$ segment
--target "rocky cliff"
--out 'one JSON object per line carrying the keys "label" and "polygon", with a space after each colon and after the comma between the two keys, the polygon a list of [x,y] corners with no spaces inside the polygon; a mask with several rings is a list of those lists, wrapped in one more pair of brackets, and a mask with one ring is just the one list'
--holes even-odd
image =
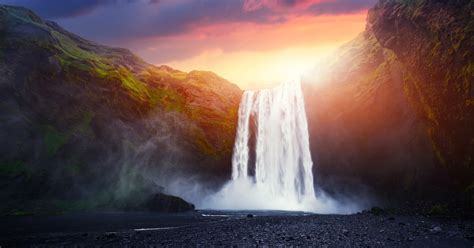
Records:
{"label": "rocky cliff", "polygon": [[160,193],[176,175],[192,175],[198,170],[202,175],[217,176],[228,173],[237,120],[237,113],[241,92],[239,88],[211,72],[194,71],[186,73],[164,66],[157,67],[146,63],[127,50],[107,47],[88,41],[66,31],[53,22],[43,20],[28,9],[18,7],[0,6],[0,95],[1,100],[0,117],[0,182],[2,189],[0,196],[2,210],[8,211],[22,205],[26,208],[62,209],[118,205],[136,202],[143,192]]}
{"label": "rocky cliff", "polygon": [[[330,192],[344,191],[373,192],[385,199],[430,198],[442,198],[443,193],[453,189],[457,192],[464,192],[473,181],[473,112],[472,61],[473,41],[472,1],[380,1],[369,13],[366,31],[355,39],[339,49],[333,59],[328,59],[317,76],[308,78],[306,96],[313,157],[316,162],[317,179],[320,186]],[[367,188],[356,188],[365,184]]]}
{"label": "rocky cliff", "polygon": [[381,1],[370,12],[368,18],[368,27],[382,46],[394,52],[408,72],[405,76],[403,85],[405,94],[415,108],[419,117],[422,121],[430,139],[432,148],[440,165],[447,168],[455,183],[462,187],[474,181],[474,130],[473,126],[474,120],[474,63],[473,59],[474,43],[474,26],[473,13],[474,3],[468,0],[460,1],[418,1]]}

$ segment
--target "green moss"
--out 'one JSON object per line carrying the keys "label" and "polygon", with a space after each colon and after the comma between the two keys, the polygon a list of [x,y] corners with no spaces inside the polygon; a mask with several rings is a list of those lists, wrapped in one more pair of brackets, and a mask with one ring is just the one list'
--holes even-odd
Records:
{"label": "green moss", "polygon": [[172,72],[164,70],[153,70],[152,72],[154,77],[163,79],[168,81],[171,80],[181,81],[186,79],[188,75],[187,73],[179,71],[172,71]]}
{"label": "green moss", "polygon": [[197,130],[195,134],[194,140],[197,147],[203,154],[211,156],[217,156],[215,148],[209,143],[206,137],[206,136],[202,130]]}
{"label": "green moss", "polygon": [[70,57],[81,60],[85,60],[90,61],[102,63],[104,59],[97,54],[93,52],[88,51],[82,48],[78,47],[76,42],[72,40],[67,36],[63,34],[53,30],[51,30],[51,34],[59,41],[59,45],[58,48],[63,51],[62,52]]}
{"label": "green moss", "polygon": [[433,215],[446,215],[448,213],[447,206],[443,204],[435,204],[437,205],[433,205],[428,212],[428,214]]}
{"label": "green moss", "polygon": [[425,0],[398,0],[398,2],[403,4],[404,5],[411,7],[416,7],[421,5],[424,4]]}
{"label": "green moss", "polygon": [[466,101],[466,105],[469,105],[469,102],[472,101],[471,96],[470,98],[471,91],[471,87],[474,87],[474,85],[472,85],[472,79],[474,76],[474,63],[473,63],[470,61],[467,65],[462,68],[461,74],[460,76],[463,81],[463,96],[465,97]]}
{"label": "green moss", "polygon": [[170,111],[183,112],[185,109],[185,99],[174,90],[172,89],[168,89],[164,88],[166,89],[152,89],[150,92],[150,96],[151,104],[154,106],[158,104],[160,104],[166,111]]}
{"label": "green moss", "polygon": [[3,175],[13,177],[23,174],[29,175],[29,169],[24,162],[20,160],[15,160],[17,161],[8,161],[0,163],[0,175]]}
{"label": "green moss", "polygon": [[55,155],[60,148],[64,146],[67,142],[69,138],[68,135],[61,132],[54,128],[53,126],[47,125],[48,126],[44,126],[45,131],[44,134],[44,142],[46,146],[48,154],[51,155]]}
{"label": "green moss", "polygon": [[33,215],[33,213],[28,211],[18,210],[12,212],[8,215],[15,216],[29,216]]}
{"label": "green moss", "polygon": [[143,101],[148,99],[148,90],[145,84],[136,78],[129,70],[122,67],[115,71],[118,74],[114,75],[121,81],[122,87],[126,89],[136,98]]}
{"label": "green moss", "polygon": [[428,127],[427,130],[428,137],[430,138],[430,142],[432,147],[432,149],[437,159],[440,163],[441,165],[445,166],[447,165],[445,160],[441,152],[441,151],[435,141],[435,136],[434,138],[435,132],[435,128],[433,127]]}
{"label": "green moss", "polygon": [[375,206],[377,207],[372,207],[369,211],[368,209],[368,213],[372,214],[376,216],[379,216],[385,214],[396,214],[396,209],[392,208],[383,208],[379,207]]}
{"label": "green moss", "polygon": [[78,160],[74,159],[70,159],[69,161],[65,163],[65,168],[68,173],[73,176],[79,175],[82,169],[81,163]]}
{"label": "green moss", "polygon": [[52,201],[53,208],[56,209],[63,211],[77,211],[90,209],[92,205],[92,203],[88,201],[82,199],[78,200],[67,200],[59,199],[61,200],[56,200]]}
{"label": "green moss", "polygon": [[99,67],[95,67],[95,69],[94,67],[95,71],[100,78],[106,78],[109,74],[109,72],[108,71],[104,69]]}
{"label": "green moss", "polygon": [[89,111],[88,112],[84,112],[82,118],[79,123],[75,128],[74,130],[77,134],[93,136],[93,132],[91,127],[91,123],[94,117],[94,113]]}
{"label": "green moss", "polygon": [[67,36],[63,34],[53,30],[51,30],[52,35],[59,41],[59,45],[55,45],[53,49],[57,50],[55,53],[56,58],[67,73],[69,70],[74,69],[90,73],[97,76],[101,78],[105,78],[109,74],[108,71],[112,69],[112,64],[111,60],[96,53],[91,51],[86,50],[86,48],[82,48],[77,45],[77,43]]}

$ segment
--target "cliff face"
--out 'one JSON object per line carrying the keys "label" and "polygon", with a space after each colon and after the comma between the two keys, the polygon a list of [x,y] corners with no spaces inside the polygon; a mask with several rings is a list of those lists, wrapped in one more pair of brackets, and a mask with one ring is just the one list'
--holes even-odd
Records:
{"label": "cliff face", "polygon": [[409,73],[404,78],[404,87],[405,93],[416,110],[425,127],[438,162],[449,170],[456,184],[463,187],[474,179],[474,127],[474,96],[473,75],[474,28],[473,11],[474,3],[470,1],[381,1],[370,12],[368,18],[368,26],[382,46],[393,51]]}
{"label": "cliff face", "polygon": [[305,96],[310,132],[310,141],[312,154],[315,165],[316,183],[326,191],[332,193],[360,193],[365,195],[367,192],[390,199],[421,193],[427,184],[427,178],[433,173],[434,163],[429,141],[423,131],[423,127],[403,92],[402,78],[405,72],[393,52],[380,46],[371,32],[364,32],[338,50],[333,59],[329,60],[313,80],[307,79],[305,86]]}
{"label": "cliff face", "polygon": [[[3,203],[9,202],[15,205],[28,199],[39,200],[50,197],[58,201],[56,206],[86,204],[90,202],[106,205],[139,192],[164,185],[156,185],[152,178],[161,178],[159,183],[167,183],[173,175],[199,172],[206,175],[218,175],[228,173],[237,120],[237,113],[241,92],[239,88],[211,72],[196,71],[185,73],[165,66],[157,67],[146,63],[127,50],[102,46],[83,39],[66,31],[53,22],[43,20],[27,9],[15,7],[0,6],[0,94],[1,101],[0,116],[0,182],[3,188],[0,198]],[[87,198],[89,202],[70,203],[70,199]]]}
{"label": "cliff face", "polygon": [[[440,196],[454,187],[463,191],[473,180],[473,113],[472,60],[473,42],[472,1],[382,1],[369,11],[367,29],[363,34],[339,49],[334,59],[326,61],[319,74],[307,80],[305,96],[311,136],[311,147],[316,166],[318,184],[329,192],[344,189],[351,191],[356,190],[355,186],[361,184],[387,198],[403,198],[421,196],[428,198]],[[358,188],[359,192],[366,190]]]}

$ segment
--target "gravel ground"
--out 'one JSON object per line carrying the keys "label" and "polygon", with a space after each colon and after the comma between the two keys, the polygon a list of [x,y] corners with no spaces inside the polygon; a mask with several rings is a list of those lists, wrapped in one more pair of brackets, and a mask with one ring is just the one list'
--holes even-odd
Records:
{"label": "gravel ground", "polygon": [[392,215],[388,214],[376,215],[365,213],[350,215],[318,215],[299,213],[277,212],[214,212],[201,211],[185,214],[121,213],[102,213],[44,217],[13,217],[0,219],[1,232],[0,247],[29,247],[33,246],[46,247],[62,247],[66,246],[81,247],[150,247],[173,246],[227,246],[231,245],[244,246],[303,246],[334,247],[474,247],[474,220],[470,219],[433,217],[416,215]]}

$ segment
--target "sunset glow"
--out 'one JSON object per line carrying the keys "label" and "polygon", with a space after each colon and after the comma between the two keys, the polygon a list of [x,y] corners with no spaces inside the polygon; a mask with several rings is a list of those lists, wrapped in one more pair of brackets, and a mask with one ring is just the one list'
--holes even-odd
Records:
{"label": "sunset glow", "polygon": [[[213,71],[244,88],[261,88],[277,83],[290,77],[296,77],[313,68],[316,63],[342,44],[354,37],[364,29],[366,12],[339,16],[297,17],[290,22],[278,25],[258,25],[242,23],[235,24],[231,27],[226,27],[219,25],[208,27],[204,30],[196,29],[192,33],[175,37],[159,38],[153,41],[155,45],[150,44],[147,48],[138,52],[150,61],[158,61],[184,71],[197,70],[206,70]],[[189,57],[167,61],[161,61],[146,50],[158,51],[183,49],[190,44],[194,44],[202,49],[200,53]]]}
{"label": "sunset glow", "polygon": [[201,70],[212,71],[245,89],[266,87],[300,75],[314,67],[316,63],[323,61],[326,55],[364,30],[367,9],[374,4],[375,0],[346,1],[342,0],[144,0],[86,1],[70,5],[58,5],[53,1],[43,3],[27,0],[4,0],[8,3],[16,4],[21,3],[36,10],[46,18],[51,19],[68,29],[90,40],[111,46],[128,48],[149,63],[157,65],[168,65],[181,71]]}

